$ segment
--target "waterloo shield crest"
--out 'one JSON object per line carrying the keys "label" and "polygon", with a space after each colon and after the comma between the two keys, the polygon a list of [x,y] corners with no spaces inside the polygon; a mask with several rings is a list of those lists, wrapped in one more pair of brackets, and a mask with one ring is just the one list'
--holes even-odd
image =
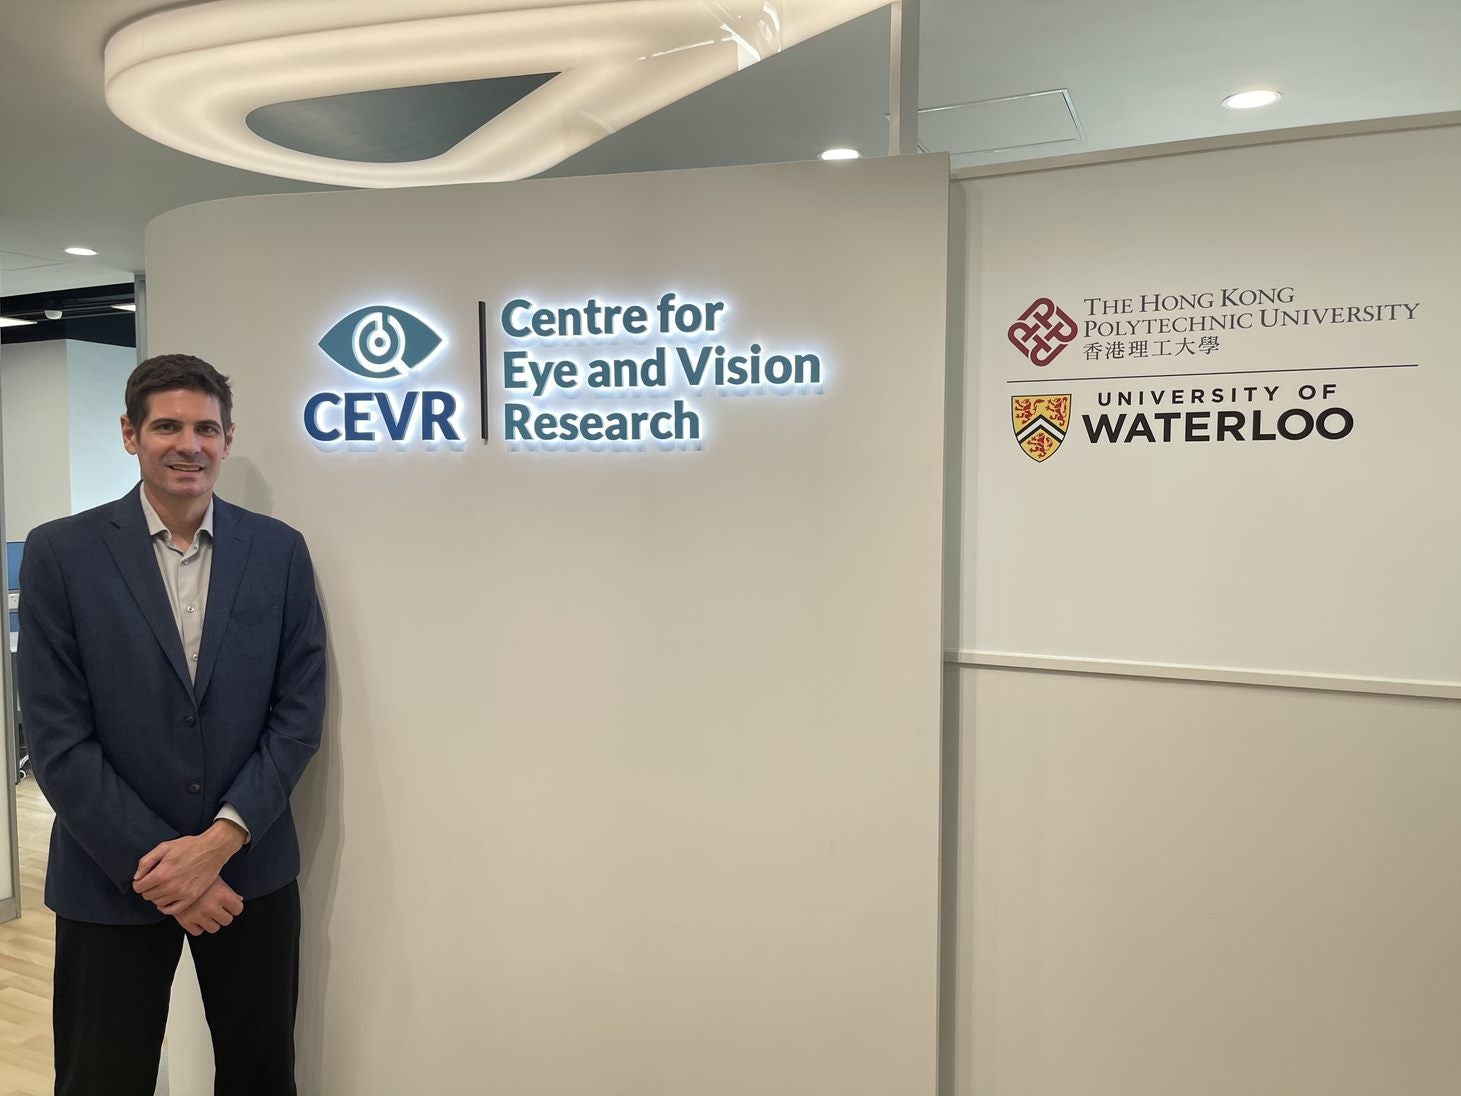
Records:
{"label": "waterloo shield crest", "polygon": [[1014,396],[1012,400],[1012,414],[1014,435],[1022,450],[1036,462],[1043,462],[1057,451],[1065,438],[1069,426],[1072,398],[1070,394],[1048,395]]}

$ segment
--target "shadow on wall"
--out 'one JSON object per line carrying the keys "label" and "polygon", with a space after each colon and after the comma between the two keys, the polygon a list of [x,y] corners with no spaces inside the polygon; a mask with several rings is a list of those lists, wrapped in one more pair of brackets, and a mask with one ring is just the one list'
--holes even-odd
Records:
{"label": "shadow on wall", "polygon": [[[316,571],[316,580],[327,630],[327,700],[322,745],[291,797],[301,848],[301,984],[313,988],[301,993],[296,1035],[298,1080],[302,1091],[317,1093],[358,1091],[367,1086],[354,1076],[322,1077],[327,1041],[350,1040],[356,1033],[330,1025],[331,1003],[346,995],[368,1011],[413,1011],[413,990],[404,958],[409,949],[389,841],[380,841],[372,853],[374,883],[369,910],[336,910],[345,833],[343,787],[348,735],[352,763],[378,775],[374,781],[352,778],[352,814],[358,819],[383,820],[389,813],[378,760],[372,754],[369,697],[344,698],[339,688],[342,663],[353,680],[370,680],[359,665],[362,657],[350,631],[332,626],[330,601],[360,595],[356,591],[341,592],[344,579]],[[396,942],[394,946],[377,951],[371,970],[334,971],[332,961],[332,928],[350,924],[350,917],[371,922],[372,931]],[[273,516],[274,492],[256,465],[246,458],[232,457],[223,465],[218,494],[255,512]],[[389,832],[388,826],[368,826],[377,835]],[[372,999],[370,1006],[359,1000],[363,993]],[[334,1016],[345,1014],[336,1006]]]}
{"label": "shadow on wall", "polygon": [[[367,1079],[336,1070],[328,1079],[324,1075],[327,1043],[336,1047],[331,1059],[337,1063],[350,1058],[337,1048],[351,1043],[359,1033],[339,1028],[339,1018],[351,1012],[338,1006],[342,998],[351,1000],[357,1016],[413,1014],[418,1004],[407,962],[410,947],[394,861],[382,767],[371,746],[375,732],[369,726],[371,707],[368,696],[345,697],[338,686],[344,675],[355,681],[368,680],[354,634],[331,624],[332,584],[338,591],[341,579],[316,573],[327,630],[327,703],[321,750],[306,771],[292,798],[301,845],[302,938],[301,943],[301,983],[312,988],[301,994],[297,1028],[298,1076],[301,1092],[360,1092],[369,1087]],[[352,777],[350,811],[372,836],[372,885],[367,909],[336,909],[345,832],[344,767],[348,748],[353,766],[375,778]],[[371,934],[392,943],[374,951],[370,970],[336,970],[332,962],[333,935],[369,921]],[[419,728],[399,728],[397,733],[416,733]],[[368,1028],[378,1029],[377,1020],[369,1020]]]}
{"label": "shadow on wall", "polygon": [[228,501],[258,513],[272,516],[274,503],[273,492],[254,463],[247,458],[234,456],[225,460],[220,471],[217,494]]}

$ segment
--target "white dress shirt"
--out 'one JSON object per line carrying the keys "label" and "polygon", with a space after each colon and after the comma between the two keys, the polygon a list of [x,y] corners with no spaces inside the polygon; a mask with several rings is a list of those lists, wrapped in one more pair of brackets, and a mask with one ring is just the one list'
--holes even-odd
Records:
{"label": "white dress shirt", "polygon": [[[191,544],[186,551],[176,544],[172,535],[148,499],[145,488],[139,494],[158,564],[180,638],[190,676],[195,679],[202,635],[211,570],[214,508],[212,498]],[[252,834],[239,813],[231,804],[224,803],[215,817],[234,823],[244,831],[246,844]]]}

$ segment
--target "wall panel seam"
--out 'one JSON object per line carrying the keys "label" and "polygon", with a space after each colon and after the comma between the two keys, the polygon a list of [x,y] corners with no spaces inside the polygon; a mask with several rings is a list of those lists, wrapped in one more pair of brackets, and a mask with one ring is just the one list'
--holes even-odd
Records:
{"label": "wall panel seam", "polygon": [[975,668],[1009,669],[1225,684],[1231,684],[1390,696],[1404,696],[1461,701],[1461,682],[1400,679],[1243,668],[1098,659],[961,649],[944,651],[944,662]]}

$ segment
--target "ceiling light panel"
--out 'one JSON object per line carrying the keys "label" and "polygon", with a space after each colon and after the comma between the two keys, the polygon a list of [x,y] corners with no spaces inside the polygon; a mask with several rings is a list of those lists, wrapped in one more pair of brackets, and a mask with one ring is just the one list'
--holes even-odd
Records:
{"label": "ceiling light panel", "polygon": [[1222,105],[1230,109],[1241,110],[1260,108],[1277,102],[1282,96],[1278,91],[1263,89],[1257,89],[1238,93],[1228,96],[1222,100]]}
{"label": "ceiling light panel", "polygon": [[[396,0],[218,0],[212,3],[163,10],[120,29],[105,50],[106,100],[120,120],[154,140],[201,158],[275,176],[354,187],[391,187],[506,180],[536,175],[617,130],[763,58],[883,6],[875,0],[617,0],[565,3],[545,0],[422,0],[406,9]],[[275,104],[372,91],[555,72],[559,73],[438,155],[403,163],[344,160],[277,145],[249,129],[249,114]]]}

